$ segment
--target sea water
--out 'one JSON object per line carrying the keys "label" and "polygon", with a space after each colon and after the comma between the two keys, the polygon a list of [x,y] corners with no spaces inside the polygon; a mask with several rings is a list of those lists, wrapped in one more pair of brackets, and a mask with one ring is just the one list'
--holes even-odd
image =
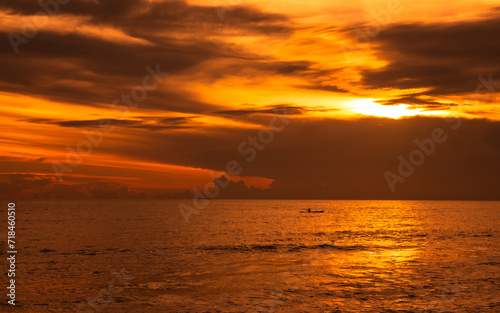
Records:
{"label": "sea water", "polygon": [[[189,204],[189,200],[25,200],[16,202],[17,272],[17,312],[500,312],[500,202],[422,201],[334,201],[286,200],[214,200],[186,223],[177,206],[183,202]],[[5,292],[0,310],[12,311]],[[309,208],[325,213],[300,213]],[[1,242],[5,248],[6,235]]]}

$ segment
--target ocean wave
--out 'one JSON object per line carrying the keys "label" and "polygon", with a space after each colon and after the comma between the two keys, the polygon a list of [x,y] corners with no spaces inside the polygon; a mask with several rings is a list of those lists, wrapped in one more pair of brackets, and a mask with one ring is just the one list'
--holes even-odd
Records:
{"label": "ocean wave", "polygon": [[199,250],[210,251],[223,251],[246,252],[297,252],[307,250],[338,250],[343,251],[362,250],[366,250],[370,249],[370,247],[358,245],[349,245],[343,246],[331,244],[298,245],[294,244],[257,244],[253,245],[224,245],[202,246],[198,248]]}

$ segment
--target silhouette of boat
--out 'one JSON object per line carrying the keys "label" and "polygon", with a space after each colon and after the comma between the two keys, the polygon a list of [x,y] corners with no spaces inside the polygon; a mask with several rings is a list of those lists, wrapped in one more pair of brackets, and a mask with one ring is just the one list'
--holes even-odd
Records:
{"label": "silhouette of boat", "polygon": [[324,213],[324,210],[313,211],[309,211],[305,210],[307,211],[300,211],[300,213]]}

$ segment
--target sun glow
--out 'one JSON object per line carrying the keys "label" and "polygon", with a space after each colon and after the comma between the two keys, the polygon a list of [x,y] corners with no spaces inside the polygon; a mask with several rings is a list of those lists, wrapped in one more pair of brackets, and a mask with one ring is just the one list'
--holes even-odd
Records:
{"label": "sun glow", "polygon": [[410,105],[403,104],[397,105],[382,105],[373,101],[377,99],[361,99],[353,101],[349,104],[353,111],[357,113],[370,116],[385,117],[397,119],[403,117],[413,116],[420,115],[430,115],[430,112],[423,112],[423,109],[409,109]]}

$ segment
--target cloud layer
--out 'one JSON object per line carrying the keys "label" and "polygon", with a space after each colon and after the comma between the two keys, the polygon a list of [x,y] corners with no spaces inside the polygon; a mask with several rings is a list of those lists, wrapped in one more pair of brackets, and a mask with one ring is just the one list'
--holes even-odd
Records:
{"label": "cloud layer", "polygon": [[[15,53],[9,41],[11,34],[23,35],[23,28],[42,9],[36,0],[0,0],[0,38],[0,112],[4,117],[0,142],[4,148],[0,156],[5,161],[1,166],[2,197],[81,197],[88,198],[177,196],[214,179],[206,173],[222,174],[229,160],[237,160],[244,170],[220,197],[371,199],[498,199],[500,111],[496,99],[500,85],[500,43],[495,38],[500,29],[499,9],[486,5],[464,17],[454,16],[444,19],[438,10],[425,20],[411,13],[384,26],[366,42],[357,42],[359,60],[346,59],[341,46],[354,42],[361,26],[374,26],[375,22],[359,18],[375,8],[344,4],[345,9],[335,13],[326,1],[316,3],[321,10],[307,13],[291,3],[290,10],[270,10],[277,5],[236,5],[225,7],[223,19],[219,7],[184,1],[113,0],[109,1],[72,0],[65,4],[35,34],[19,45],[19,52]],[[448,139],[392,193],[384,177],[385,171],[397,172],[399,156],[407,157],[416,148],[414,140],[428,138],[436,128],[442,128]],[[77,151],[88,138],[84,131],[101,131],[103,122],[113,124],[113,130],[105,133],[62,182],[56,180],[51,164],[67,162],[70,151]],[[132,106],[128,101],[144,84],[148,66],[169,74]],[[433,113],[439,117],[462,117],[462,125],[456,131],[443,118],[417,117],[396,120],[372,116],[402,117]],[[269,133],[269,128],[278,118],[284,131]],[[267,142],[262,149],[251,144],[262,140],[267,129]],[[248,153],[240,152],[255,149],[256,159],[247,163]],[[359,19],[334,19],[342,13]],[[374,111],[382,106],[386,115]]]}

